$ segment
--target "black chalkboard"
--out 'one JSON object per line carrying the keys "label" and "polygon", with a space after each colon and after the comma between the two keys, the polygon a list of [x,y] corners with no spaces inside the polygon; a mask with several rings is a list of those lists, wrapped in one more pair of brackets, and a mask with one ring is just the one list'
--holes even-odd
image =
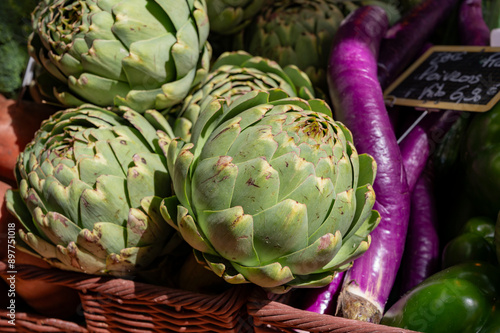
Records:
{"label": "black chalkboard", "polygon": [[445,109],[482,112],[490,110],[500,99],[500,48],[496,47],[442,46],[436,46],[431,48],[424,54],[397,79],[394,83],[390,85],[384,93],[387,103],[399,105],[411,106],[429,109]]}

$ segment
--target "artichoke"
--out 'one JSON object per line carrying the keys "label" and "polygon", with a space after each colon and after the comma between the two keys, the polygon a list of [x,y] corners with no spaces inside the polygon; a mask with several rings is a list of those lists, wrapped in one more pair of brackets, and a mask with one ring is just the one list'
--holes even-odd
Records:
{"label": "artichoke", "polygon": [[283,89],[290,97],[300,97],[306,99],[314,98],[314,90],[310,81],[306,74],[293,65],[282,68],[275,62],[261,57],[254,57],[243,51],[224,53],[215,61],[209,74],[200,85],[193,89],[180,107],[175,108],[171,112],[175,114],[174,134],[186,142],[190,140],[192,126],[198,118],[201,109],[214,98],[224,98],[229,103],[239,96],[253,90],[260,89],[264,90],[278,88]]}
{"label": "artichoke", "polygon": [[115,106],[127,106],[139,112],[149,109],[163,110],[182,101],[192,87],[207,73],[211,55],[211,49],[208,43],[209,24],[204,0],[42,0],[33,13],[33,32],[29,40],[28,48],[31,54],[53,78],[53,102],[73,108],[88,102],[102,107]]}
{"label": "artichoke", "polygon": [[245,50],[253,55],[267,58],[277,61],[279,65],[283,67],[294,64],[307,73],[314,85],[325,92],[327,92],[326,72],[330,50],[333,38],[341,22],[344,18],[342,2],[335,0],[279,0],[267,6],[256,16],[251,24],[235,38],[235,48]]}
{"label": "artichoke", "polygon": [[165,196],[171,196],[171,181],[163,153],[158,143],[159,139],[168,142],[173,133],[165,119],[158,111],[148,111],[142,114],[125,107],[115,112],[87,104],[78,108],[59,111],[42,123],[34,138],[19,156],[16,169],[18,190],[7,192],[7,208],[22,224],[24,228],[19,230],[18,245],[58,268],[93,274],[133,277],[156,259],[160,260],[164,250],[176,233],[164,220],[160,213],[160,204]]}
{"label": "artichoke", "polygon": [[370,245],[370,233],[379,222],[379,212],[372,210],[376,198],[372,186],[377,166],[371,156],[357,153],[350,131],[343,125],[330,117],[331,110],[323,100],[316,99],[308,100],[289,96],[282,90],[255,90],[239,97],[229,104],[223,100],[214,100],[204,108],[193,128],[191,144],[174,138],[169,144],[163,144],[176,198],[164,198],[161,209],[164,218],[179,231],[185,241],[192,246],[199,261],[230,283],[237,284],[250,282],[276,293],[284,293],[294,287],[323,286],[332,281],[335,272],[347,269],[353,260],[364,253]]}
{"label": "artichoke", "polygon": [[243,29],[259,11],[265,4],[267,0],[207,0],[207,11],[210,23],[210,30],[216,33],[225,35],[229,34],[233,34]]}

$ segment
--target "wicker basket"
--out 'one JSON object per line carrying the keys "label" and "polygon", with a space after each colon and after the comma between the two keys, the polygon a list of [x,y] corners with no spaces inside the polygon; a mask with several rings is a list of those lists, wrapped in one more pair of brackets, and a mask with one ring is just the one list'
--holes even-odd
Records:
{"label": "wicker basket", "polygon": [[[319,332],[409,332],[401,329],[361,322],[333,316],[313,313],[288,306],[276,299],[272,299],[260,288],[249,285],[235,286],[218,295],[207,295],[111,277],[94,276],[54,269],[45,269],[28,265],[17,265],[17,276],[25,280],[39,280],[69,287],[78,291],[82,305],[82,325],[72,322],[26,313],[16,313],[16,327],[8,323],[7,311],[0,309],[0,332],[150,332],[232,332],[236,333],[265,332],[296,332],[300,331]],[[6,265],[0,261],[0,274],[6,274]]]}

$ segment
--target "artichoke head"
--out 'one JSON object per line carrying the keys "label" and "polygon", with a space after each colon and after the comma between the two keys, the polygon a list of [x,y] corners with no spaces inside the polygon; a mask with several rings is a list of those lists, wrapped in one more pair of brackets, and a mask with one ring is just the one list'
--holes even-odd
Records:
{"label": "artichoke head", "polygon": [[161,210],[164,217],[194,249],[198,260],[230,283],[253,283],[276,293],[283,293],[294,287],[322,286],[331,282],[336,272],[347,269],[353,260],[364,253],[370,245],[370,233],[379,222],[379,214],[372,209],[376,199],[372,186],[376,172],[376,163],[371,156],[357,153],[349,130],[344,125],[330,118],[331,110],[323,100],[316,99],[306,100],[296,97],[289,97],[282,89],[266,90],[255,90],[236,98],[230,105],[224,100],[214,100],[203,109],[192,131],[191,144],[175,139],[168,144],[163,143],[177,201],[172,198],[164,199]]}
{"label": "artichoke head", "polygon": [[251,19],[255,16],[268,0],[207,0],[207,11],[210,22],[210,31],[224,35],[233,34],[241,30],[250,23]]}
{"label": "artichoke head", "polygon": [[176,233],[161,216],[160,207],[162,199],[172,194],[171,181],[163,153],[158,143],[160,139],[169,142],[172,132],[165,118],[158,111],[146,111],[143,115],[124,106],[115,113],[89,104],[77,108],[59,111],[42,123],[33,140],[18,157],[16,172],[18,188],[6,194],[7,208],[21,223],[18,245],[42,258],[55,267],[92,274],[107,274],[126,277],[132,276],[161,256],[164,249]]}
{"label": "artichoke head", "polygon": [[208,43],[209,24],[204,0],[41,0],[32,16],[33,32],[29,40],[28,47],[30,53],[52,77],[53,102],[73,108],[88,102],[102,107],[113,106],[127,106],[139,112],[149,109],[163,110],[182,101],[192,87],[207,73],[211,55],[211,49]]}
{"label": "artichoke head", "polygon": [[255,56],[260,56],[277,61],[280,66],[295,65],[308,74],[314,86],[326,93],[327,89],[326,72],[331,45],[339,25],[344,18],[343,7],[343,2],[336,0],[278,0],[263,8],[248,27],[235,37],[235,49],[243,49]]}
{"label": "artichoke head", "polygon": [[182,104],[168,111],[173,114],[175,119],[174,128],[174,134],[186,142],[190,140],[192,126],[198,118],[200,111],[215,98],[223,98],[229,103],[241,95],[254,90],[266,90],[278,88],[284,90],[290,97],[300,97],[304,99],[310,99],[315,97],[314,89],[308,76],[294,65],[289,65],[283,68],[274,61],[260,57],[254,57],[244,51],[225,52],[213,63],[210,73],[197,87],[193,88]]}

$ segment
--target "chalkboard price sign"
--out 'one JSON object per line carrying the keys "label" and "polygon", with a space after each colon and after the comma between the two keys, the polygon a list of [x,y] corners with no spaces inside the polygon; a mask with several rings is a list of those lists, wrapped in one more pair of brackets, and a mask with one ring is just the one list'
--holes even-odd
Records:
{"label": "chalkboard price sign", "polygon": [[500,47],[468,46],[434,46],[429,49],[392,84],[388,87],[384,93],[387,103],[398,105],[411,106],[429,109],[445,109],[482,112],[490,110],[500,99]]}

